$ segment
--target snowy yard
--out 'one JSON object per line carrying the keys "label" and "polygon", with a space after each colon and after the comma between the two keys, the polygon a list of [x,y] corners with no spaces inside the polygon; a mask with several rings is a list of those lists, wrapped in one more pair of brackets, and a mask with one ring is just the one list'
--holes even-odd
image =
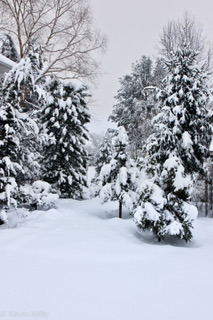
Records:
{"label": "snowy yard", "polygon": [[0,319],[31,319],[72,320],[125,320],[129,319],[154,320],[180,319],[185,320],[212,320],[213,314],[212,300],[213,276],[213,219],[207,218],[200,218],[195,222],[194,238],[191,244],[187,245],[182,242],[159,243],[149,234],[144,235],[139,232],[131,218],[126,215],[123,220],[116,218],[117,213],[110,204],[102,206],[97,199],[86,201],[60,200],[58,208],[43,212],[33,212],[25,219],[21,219],[17,228],[6,229],[3,225],[0,231],[1,254]]}

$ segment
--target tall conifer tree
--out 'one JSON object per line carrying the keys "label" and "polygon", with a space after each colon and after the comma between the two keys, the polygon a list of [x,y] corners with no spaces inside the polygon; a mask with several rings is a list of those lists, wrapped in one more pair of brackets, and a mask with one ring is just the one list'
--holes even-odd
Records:
{"label": "tall conifer tree", "polygon": [[83,187],[86,186],[86,177],[87,155],[85,147],[86,140],[88,140],[88,132],[85,126],[89,121],[90,117],[86,101],[88,94],[85,86],[76,89],[72,83],[65,83],[55,79],[46,85],[46,89],[47,93],[46,102],[42,112],[42,120],[43,126],[46,131],[48,137],[44,145],[44,157],[42,165],[44,168],[44,179],[55,186],[59,190],[61,197],[82,198],[83,194]]}
{"label": "tall conifer tree", "polygon": [[208,89],[205,81],[205,77],[195,65],[196,54],[186,46],[174,53],[172,58],[167,64],[168,70],[170,74],[167,79],[166,89],[163,95],[164,105],[160,114],[155,117],[156,132],[150,137],[146,146],[147,158],[144,168],[149,178],[140,186],[140,198],[139,205],[135,211],[135,217],[137,225],[144,230],[148,229],[153,231],[159,240],[163,239],[167,235],[176,236],[187,241],[191,240],[192,234],[192,222],[196,215],[197,209],[189,203],[190,197],[190,191],[195,173],[203,173],[203,163],[208,154],[209,145],[211,138],[211,128],[208,119],[208,113],[206,107],[208,99]]}
{"label": "tall conifer tree", "polygon": [[38,125],[38,119],[37,115],[40,105],[37,91],[36,78],[39,76],[41,64],[41,54],[40,47],[33,43],[32,42],[29,46],[24,58],[6,74],[4,81],[2,90],[3,94],[2,100],[3,104],[8,103],[16,110],[16,116],[22,120],[22,126],[19,127],[16,133],[20,141],[20,160],[24,169],[24,174],[21,174],[19,178],[21,184],[34,181],[38,176],[39,167],[36,158],[37,148],[39,143],[38,138],[38,134],[39,130]]}
{"label": "tall conifer tree", "polygon": [[[7,210],[12,205],[16,205],[17,195],[17,178],[20,173],[23,173],[23,169],[20,162],[20,140],[17,132],[23,124],[21,119],[17,116],[17,109],[8,103],[1,102],[0,111],[0,217],[2,217],[1,210]],[[0,224],[3,222],[1,218],[0,219]]]}

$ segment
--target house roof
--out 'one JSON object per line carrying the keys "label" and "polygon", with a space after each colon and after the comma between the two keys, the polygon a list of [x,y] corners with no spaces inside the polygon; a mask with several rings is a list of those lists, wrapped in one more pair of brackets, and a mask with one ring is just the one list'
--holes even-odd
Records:
{"label": "house roof", "polygon": [[213,152],[213,137],[212,140],[210,144],[209,151],[212,152]]}
{"label": "house roof", "polygon": [[16,63],[2,55],[1,53],[0,55],[0,76],[3,76],[5,72],[8,72],[12,67],[16,65]]}

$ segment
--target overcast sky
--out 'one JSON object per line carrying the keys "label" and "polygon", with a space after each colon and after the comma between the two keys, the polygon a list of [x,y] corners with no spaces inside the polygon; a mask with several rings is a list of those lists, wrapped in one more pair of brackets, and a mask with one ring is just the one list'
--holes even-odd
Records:
{"label": "overcast sky", "polygon": [[213,4],[212,0],[179,0],[175,1],[171,0],[90,0],[95,24],[108,38],[108,48],[106,53],[102,58],[102,69],[103,75],[100,79],[96,89],[93,90],[93,102],[90,108],[92,115],[92,122],[90,128],[92,132],[99,132],[104,131],[107,127],[107,119],[111,112],[113,104],[115,103],[114,97],[119,89],[119,77],[131,72],[131,64],[144,55],[148,55],[154,58],[157,54],[157,46],[159,42],[159,36],[163,28],[169,21],[183,16],[185,10],[189,11],[199,24],[201,23],[209,40],[213,43]]}

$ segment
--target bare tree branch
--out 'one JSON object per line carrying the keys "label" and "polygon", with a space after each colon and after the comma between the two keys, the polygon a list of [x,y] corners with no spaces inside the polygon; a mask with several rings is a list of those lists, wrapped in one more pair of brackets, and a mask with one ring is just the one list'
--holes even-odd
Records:
{"label": "bare tree branch", "polygon": [[207,43],[202,25],[198,24],[188,11],[186,11],[183,16],[182,20],[171,21],[165,26],[162,33],[160,37],[160,53],[165,57],[171,59],[171,53],[184,46],[184,45],[188,45],[194,51],[198,52],[198,62],[202,65],[204,69],[209,70],[211,69],[212,59],[213,61],[212,51],[208,43]]}
{"label": "bare tree branch", "polygon": [[2,13],[0,17],[0,32],[9,33],[13,35],[19,48],[20,57],[22,58],[29,43],[33,40],[37,40],[41,45],[44,53],[45,61],[45,67],[41,76],[54,72],[63,77],[75,78],[92,76],[97,70],[98,66],[93,56],[93,52],[100,49],[104,50],[106,46],[106,39],[93,25],[92,17],[90,9],[86,0],[0,0],[0,9]]}

